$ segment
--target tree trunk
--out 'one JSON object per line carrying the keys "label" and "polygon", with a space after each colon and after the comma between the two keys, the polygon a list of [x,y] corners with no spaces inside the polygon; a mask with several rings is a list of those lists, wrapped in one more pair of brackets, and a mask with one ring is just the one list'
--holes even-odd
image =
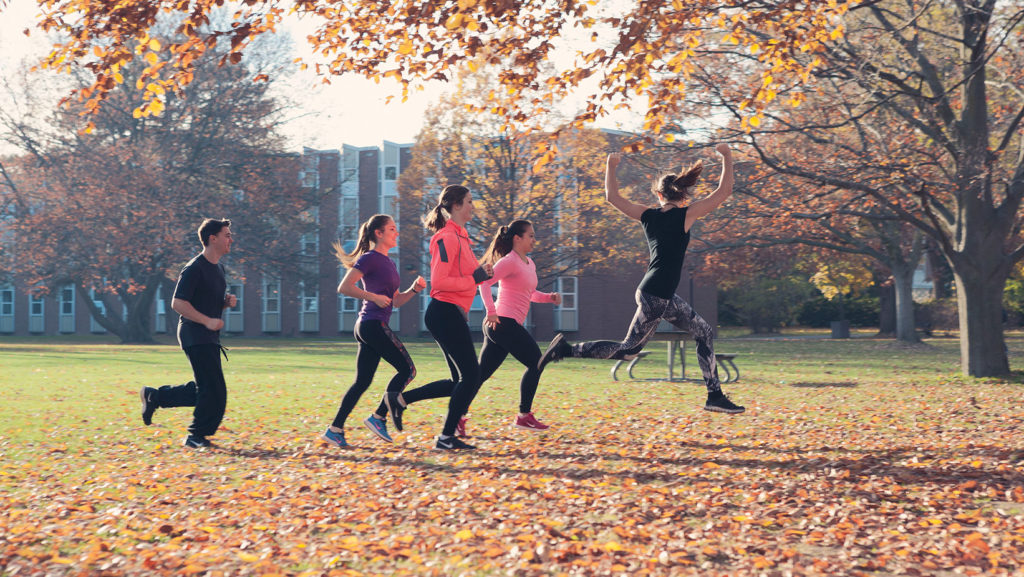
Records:
{"label": "tree trunk", "polygon": [[130,315],[126,320],[124,333],[120,335],[122,344],[132,343],[137,344],[150,344],[155,342],[148,320],[145,315],[138,314],[134,315]]}
{"label": "tree trunk", "polygon": [[891,337],[895,335],[897,326],[896,313],[896,303],[895,290],[891,282],[884,282],[879,284],[879,331],[878,336],[883,337]]}
{"label": "tree trunk", "polygon": [[895,290],[896,330],[897,339],[906,342],[918,342],[918,336],[916,332],[913,296],[913,285],[914,267],[894,267],[893,272],[893,283]]}
{"label": "tree trunk", "polygon": [[130,343],[149,344],[155,342],[151,322],[156,291],[164,275],[157,273],[153,273],[147,279],[147,285],[144,290],[131,296],[123,295],[122,298],[127,298],[128,304],[128,312],[125,321],[125,331],[120,336],[123,343]]}
{"label": "tree trunk", "polygon": [[1000,376],[1009,373],[1009,367],[1002,326],[1002,294],[1005,287],[1006,275],[1000,279],[982,278],[978,275],[965,275],[955,272],[959,316],[962,372],[967,376],[980,377]]}

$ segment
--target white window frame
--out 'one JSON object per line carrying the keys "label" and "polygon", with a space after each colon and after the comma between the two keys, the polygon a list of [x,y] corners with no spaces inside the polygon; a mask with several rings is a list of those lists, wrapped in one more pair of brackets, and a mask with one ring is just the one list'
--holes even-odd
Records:
{"label": "white window frame", "polygon": [[0,285],[0,333],[13,333],[14,329],[15,307],[16,307],[15,290],[11,284]]}
{"label": "white window frame", "polygon": [[237,299],[236,306],[223,309],[223,314],[225,322],[225,332],[241,333],[244,332],[244,284],[237,282],[229,282],[227,288],[228,294],[234,294]]}
{"label": "white window frame", "polygon": [[579,323],[579,278],[574,276],[564,276],[556,278],[556,290],[562,297],[562,302],[554,307],[555,330],[562,331],[578,331]]}
{"label": "white window frame", "polygon": [[[29,331],[35,333],[41,333],[45,332],[45,297],[37,297],[31,293],[28,295],[29,305]],[[36,309],[38,305],[38,312]]]}
{"label": "white window frame", "polygon": [[[97,292],[96,288],[91,288],[89,292],[89,297],[102,316],[106,316],[106,304],[103,299],[102,294]],[[157,324],[159,322],[160,314],[164,307],[163,301],[159,298],[162,294],[162,286],[158,286],[156,296]],[[106,329],[96,321],[95,317],[90,317],[90,332],[98,334],[105,333]],[[155,325],[159,328],[159,324]]]}
{"label": "white window frame", "polygon": [[304,281],[299,281],[298,294],[299,318],[300,322],[299,330],[302,332],[319,332],[319,287],[315,282],[310,289]]}
{"label": "white window frame", "polygon": [[75,287],[71,283],[59,286],[57,297],[58,313],[58,332],[65,334],[70,334],[76,332],[75,319]]}
{"label": "white window frame", "polygon": [[[264,277],[261,281],[261,315],[261,328],[262,332],[280,333],[281,329],[281,282],[279,278],[273,277]],[[277,328],[268,328],[268,315],[276,315],[277,321]],[[270,302],[274,304],[273,310],[268,309]]]}

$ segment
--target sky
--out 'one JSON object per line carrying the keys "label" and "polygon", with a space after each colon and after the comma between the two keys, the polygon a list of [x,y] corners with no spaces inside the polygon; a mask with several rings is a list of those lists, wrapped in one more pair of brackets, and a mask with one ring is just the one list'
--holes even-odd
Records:
{"label": "sky", "polygon": [[[424,111],[445,92],[446,86],[436,83],[426,90],[412,94],[407,102],[401,103],[399,84],[390,80],[377,84],[361,77],[352,76],[332,79],[332,85],[323,85],[311,70],[303,72],[297,70],[290,82],[289,95],[301,108],[285,128],[291,150],[299,150],[304,146],[323,149],[338,149],[343,144],[358,146],[380,145],[384,140],[401,143],[412,142],[420,130]],[[25,63],[33,64],[45,55],[50,45],[40,31],[34,29],[28,38],[23,33],[24,29],[33,27],[38,9],[35,0],[8,0],[8,6],[0,12],[0,78],[9,76]],[[287,31],[293,38],[295,56],[308,57],[302,22],[288,22]],[[384,104],[389,95],[395,96],[390,104]],[[4,100],[0,96],[0,106],[4,106]]]}

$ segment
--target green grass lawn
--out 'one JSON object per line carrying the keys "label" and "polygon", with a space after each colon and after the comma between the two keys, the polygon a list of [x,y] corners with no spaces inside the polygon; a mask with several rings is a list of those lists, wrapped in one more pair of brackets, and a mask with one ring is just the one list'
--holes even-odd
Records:
{"label": "green grass lawn", "polygon": [[[361,425],[393,373],[385,364],[347,424],[351,450],[337,450],[318,441],[352,379],[355,345],[349,340],[227,340],[228,411],[214,450],[189,451],[180,446],[191,410],[158,410],[150,428],[140,421],[138,388],[189,381],[188,360],[174,345],[122,346],[91,338],[0,339],[3,419],[0,423],[0,495],[0,571],[13,574],[222,574],[595,575],[928,574],[1013,574],[1024,570],[1024,397],[1018,372],[1010,379],[964,379],[958,369],[959,342],[942,337],[914,346],[866,337],[835,341],[804,331],[764,339],[731,333],[716,343],[716,351],[737,353],[743,379],[724,388],[748,413],[733,417],[703,412],[704,388],[700,382],[664,382],[665,343],[652,343],[633,380],[611,381],[611,361],[566,360],[547,369],[534,405],[537,417],[553,426],[545,435],[512,429],[521,366],[511,359],[482,389],[471,410],[470,433],[480,450],[456,455],[431,450],[447,407],[447,399],[412,405],[394,445],[382,443]],[[412,387],[446,376],[447,369],[434,343],[408,343],[418,374]],[[1010,336],[1011,366],[1024,359],[1024,337]],[[686,376],[700,376],[691,349]]]}

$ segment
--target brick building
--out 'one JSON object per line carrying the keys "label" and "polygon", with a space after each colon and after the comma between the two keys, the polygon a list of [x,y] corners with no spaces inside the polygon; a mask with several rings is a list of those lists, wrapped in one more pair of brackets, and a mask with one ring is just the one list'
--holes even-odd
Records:
{"label": "brick building", "polygon": [[[425,251],[428,233],[418,222],[419,215],[399,215],[397,178],[410,163],[412,144],[385,142],[379,147],[343,146],[341,150],[303,150],[301,172],[296,176],[321,202],[310,210],[318,232],[302,236],[302,254],[309,260],[308,270],[298,278],[249,275],[237,270],[228,280],[230,291],[238,296],[238,306],[225,312],[225,333],[241,336],[350,337],[361,302],[335,293],[344,271],[334,257],[332,245],[337,239],[350,251],[356,240],[359,224],[379,211],[399,217],[400,244],[392,253],[406,288],[417,273],[430,276]],[[645,267],[631,263],[618,273],[558,277],[539,290],[560,292],[565,296],[561,306],[534,304],[526,324],[538,340],[545,341],[561,330],[572,340],[618,339],[623,336],[635,310],[634,293]],[[90,298],[101,307],[118,306],[110,297],[98,300],[95,293],[76,296],[74,286],[59,287],[49,295],[37,299],[11,283],[0,283],[0,335],[73,334],[100,334],[104,332],[77,299]],[[429,297],[425,293],[394,312],[391,327],[405,338],[427,335],[422,319]],[[717,294],[715,288],[692,283],[685,271],[678,292],[713,326],[717,325]],[[155,332],[173,332],[178,315],[168,313],[162,289],[153,308]],[[484,312],[478,296],[470,314],[470,327],[479,332]],[[646,252],[646,246],[636,246],[637,251]]]}

